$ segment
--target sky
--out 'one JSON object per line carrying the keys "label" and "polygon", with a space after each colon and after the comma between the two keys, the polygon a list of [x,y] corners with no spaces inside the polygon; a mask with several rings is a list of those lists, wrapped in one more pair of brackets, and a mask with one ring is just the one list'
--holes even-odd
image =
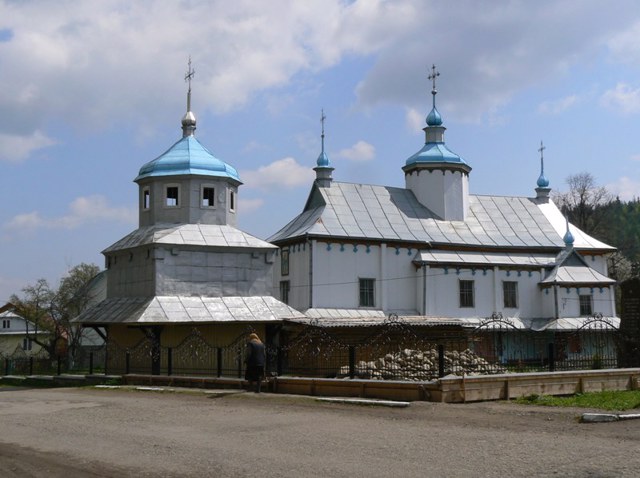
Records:
{"label": "sky", "polygon": [[640,5],[637,1],[547,0],[536,1],[324,0],[145,1],[109,0],[98,2],[0,1],[0,303],[43,277],[54,287],[70,268],[84,262],[105,266],[100,252],[136,228],[138,187],[133,181],[142,165],[166,151],[181,135],[180,121],[185,112],[187,85],[184,80],[189,56],[195,73],[192,84],[192,109],[197,119],[196,136],[214,155],[238,169],[243,182],[238,195],[239,228],[265,240],[301,212],[315,176],[312,169],[320,152],[321,110],[325,115],[325,149],[334,169],[333,180],[404,187],[403,162],[424,145],[424,120],[431,107],[430,67],[437,66],[437,107],[444,120],[446,145],[471,165],[470,193],[532,197],[540,171],[540,143],[544,142],[545,174],[554,190],[565,191],[567,176],[586,171],[624,201],[637,197],[640,181]]}

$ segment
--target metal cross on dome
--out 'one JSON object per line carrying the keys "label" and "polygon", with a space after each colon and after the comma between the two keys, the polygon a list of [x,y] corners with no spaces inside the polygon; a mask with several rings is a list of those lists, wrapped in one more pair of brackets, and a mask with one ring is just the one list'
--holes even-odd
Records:
{"label": "metal cross on dome", "polygon": [[322,108],[321,113],[321,118],[320,118],[322,130],[321,134],[322,152],[324,152],[324,140],[325,134],[324,125],[326,117]]}
{"label": "metal cross on dome", "polygon": [[192,69],[191,64],[191,58],[189,55],[188,66],[188,70],[186,74],[185,75],[185,81],[189,83],[189,91],[191,88],[191,80],[194,76],[195,72],[196,71]]}
{"label": "metal cross on dome", "polygon": [[431,70],[432,70],[428,77],[429,80],[432,80],[432,93],[434,93],[435,95],[436,89],[436,78],[441,75],[440,74],[436,69],[435,63],[434,65],[433,63]]}
{"label": "metal cross on dome", "polygon": [[541,140],[540,147],[538,150],[539,151],[541,156],[541,160],[543,160],[543,152],[546,148],[543,144],[543,143]]}

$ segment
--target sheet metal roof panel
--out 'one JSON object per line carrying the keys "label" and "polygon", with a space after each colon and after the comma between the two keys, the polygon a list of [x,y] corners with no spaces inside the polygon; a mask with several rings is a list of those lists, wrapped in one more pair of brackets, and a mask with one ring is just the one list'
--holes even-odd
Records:
{"label": "sheet metal roof panel", "polygon": [[107,248],[102,253],[108,253],[149,244],[188,245],[219,247],[241,247],[271,249],[275,249],[275,246],[256,237],[227,225],[189,224],[176,225],[159,224],[151,226],[139,228]]}
{"label": "sheet metal roof panel", "polygon": [[303,314],[270,296],[254,297],[200,297],[159,296],[151,298],[108,298],[77,317],[74,321],[82,324],[135,323],[209,323],[235,321],[240,322],[262,322],[304,317]]}

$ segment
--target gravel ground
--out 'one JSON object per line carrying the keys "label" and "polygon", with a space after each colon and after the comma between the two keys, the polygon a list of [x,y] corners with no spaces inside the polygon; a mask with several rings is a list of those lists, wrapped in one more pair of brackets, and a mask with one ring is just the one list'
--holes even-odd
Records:
{"label": "gravel ground", "polygon": [[577,417],[583,410],[531,407],[495,402],[458,405],[417,402],[404,409],[324,403],[305,397],[244,393],[215,398],[198,393],[189,394],[86,389],[44,389],[20,390],[0,388],[0,477],[176,477],[180,476],[355,477],[522,477],[526,476],[595,477],[640,476],[640,420],[595,424],[578,424]]}

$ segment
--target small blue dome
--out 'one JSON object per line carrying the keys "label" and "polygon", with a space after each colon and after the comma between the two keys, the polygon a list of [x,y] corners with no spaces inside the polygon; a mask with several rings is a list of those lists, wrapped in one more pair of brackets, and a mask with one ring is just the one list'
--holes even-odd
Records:
{"label": "small blue dome", "polygon": [[406,160],[406,165],[425,163],[450,163],[468,166],[466,162],[458,155],[447,148],[444,143],[426,143],[422,149]]}
{"label": "small blue dome", "polygon": [[573,245],[574,241],[574,238],[568,227],[567,226],[567,230],[563,238],[564,243],[568,246],[571,245]]}
{"label": "small blue dome", "polygon": [[443,121],[441,116],[435,106],[434,106],[429,114],[427,115],[426,122],[428,126],[438,126],[442,125]]}
{"label": "small blue dome", "polygon": [[322,151],[318,157],[317,160],[317,167],[326,167],[330,166],[330,162],[329,159],[324,151]]}
{"label": "small blue dome", "polygon": [[549,186],[549,180],[543,175],[545,174],[541,174],[538,179],[537,182],[537,186],[540,188],[548,188]]}
{"label": "small blue dome", "polygon": [[180,175],[196,175],[226,178],[241,182],[237,170],[224,162],[214,157],[192,134],[179,140],[164,153],[157,158],[143,165],[134,181],[152,177]]}

